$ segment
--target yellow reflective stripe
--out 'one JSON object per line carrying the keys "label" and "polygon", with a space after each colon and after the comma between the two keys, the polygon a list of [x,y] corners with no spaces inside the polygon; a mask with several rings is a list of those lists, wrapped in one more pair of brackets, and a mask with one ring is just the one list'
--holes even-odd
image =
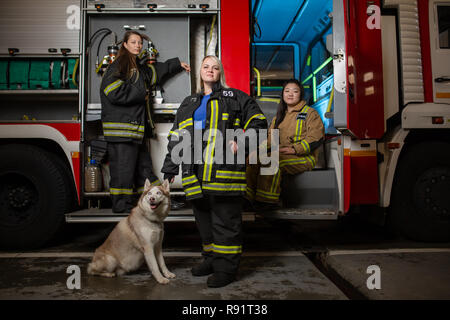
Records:
{"label": "yellow reflective stripe", "polygon": [[220,245],[212,244],[213,248],[212,249],[213,252],[227,254],[235,254],[242,253],[242,246],[224,246]]}
{"label": "yellow reflective stripe", "polygon": [[289,165],[304,164],[305,164],[307,160],[304,158],[300,158],[298,159],[292,159],[288,160],[280,161],[280,167],[282,168]]}
{"label": "yellow reflective stripe", "polygon": [[146,131],[145,130],[145,126],[130,124],[130,123],[110,122],[104,122],[102,125],[104,129],[118,129],[116,130],[123,129],[132,130],[142,132]]}
{"label": "yellow reflective stripe", "polygon": [[169,137],[173,135],[179,137],[179,133],[176,131],[170,131],[169,136],[168,134]]}
{"label": "yellow reflective stripe", "polygon": [[[299,142],[301,139],[302,132],[303,128],[303,124],[304,120],[300,119],[298,119],[297,122],[297,127],[295,136],[294,141],[295,142]],[[301,113],[306,113],[308,112],[310,108],[306,105],[305,105],[300,112]]]}
{"label": "yellow reflective stripe", "polygon": [[257,114],[253,116],[247,121],[247,122],[244,127],[244,130],[246,130],[251,121],[254,119],[266,120],[266,117],[262,114]]}
{"label": "yellow reflective stripe", "polygon": [[186,187],[185,192],[193,191],[194,190],[201,189],[201,187],[199,186],[195,186],[193,187],[187,188]]}
{"label": "yellow reflective stripe", "polygon": [[111,92],[116,89],[120,87],[123,83],[123,81],[122,80],[118,80],[112,83],[104,89],[104,92],[106,96]]}
{"label": "yellow reflective stripe", "polygon": [[156,70],[154,66],[151,64],[149,64],[150,69],[152,69],[152,73],[151,86],[154,86],[156,84],[157,76]]}
{"label": "yellow reflective stripe", "polygon": [[216,178],[229,179],[235,179],[239,180],[246,179],[246,174],[245,172],[235,171],[224,171],[218,170],[216,173]]}
{"label": "yellow reflective stripe", "polygon": [[241,175],[245,176],[246,174],[246,172],[238,171],[227,171],[217,170],[217,173],[232,174],[237,175]]}
{"label": "yellow reflective stripe", "polygon": [[227,113],[223,113],[222,116],[222,120],[225,121],[229,119],[229,114]]}
{"label": "yellow reflective stripe", "polygon": [[197,186],[193,187],[185,189],[186,196],[190,196],[198,194],[201,194],[202,192],[202,190],[200,186]]}
{"label": "yellow reflective stripe", "polygon": [[257,191],[256,196],[260,197],[261,198],[269,199],[270,200],[274,200],[278,201],[279,200],[279,196],[272,196],[264,194],[262,194]]}
{"label": "yellow reflective stripe", "polygon": [[310,153],[310,147],[308,142],[304,140],[302,140],[301,143],[304,149],[307,154]]}
{"label": "yellow reflective stripe", "polygon": [[275,175],[274,175],[271,188],[271,192],[275,192],[277,186],[280,178],[281,172],[279,169]]}
{"label": "yellow reflective stripe", "polygon": [[217,191],[240,191],[245,192],[246,190],[246,184],[226,183],[204,183],[202,186],[203,189]]}
{"label": "yellow reflective stripe", "polygon": [[194,175],[191,176],[182,178],[182,182],[187,182],[185,181],[190,180],[194,179],[198,181],[196,176]]}
{"label": "yellow reflective stripe", "polygon": [[123,137],[127,137],[142,138],[144,135],[144,133],[136,132],[132,131],[120,130],[104,130],[104,132],[103,132],[105,136]]}
{"label": "yellow reflective stripe", "polygon": [[203,245],[203,251],[210,252],[213,250],[213,244],[206,244],[208,245]]}
{"label": "yellow reflective stripe", "polygon": [[218,101],[214,99],[211,103],[211,111],[210,128],[208,140],[208,144],[206,150],[206,154],[204,170],[203,175],[203,181],[211,181],[212,170],[216,139],[216,135],[218,122]]}
{"label": "yellow reflective stripe", "polygon": [[180,129],[185,129],[186,127],[194,125],[193,124],[193,120],[194,119],[190,118],[184,121],[179,124],[179,129],[182,130]]}
{"label": "yellow reflective stripe", "polygon": [[235,121],[234,126],[240,126],[240,123],[241,121],[238,117]]}
{"label": "yellow reflective stripe", "polygon": [[113,195],[132,195],[134,194],[133,189],[130,189],[110,188],[110,194]]}
{"label": "yellow reflective stripe", "polygon": [[189,193],[185,195],[189,197],[190,196],[192,196],[197,194],[201,194],[202,193],[201,189],[200,191]]}
{"label": "yellow reflective stripe", "polygon": [[246,179],[245,175],[244,177],[238,176],[231,176],[216,174],[216,178],[223,179],[231,179],[240,180],[244,180]]}
{"label": "yellow reflective stripe", "polygon": [[313,168],[316,166],[316,162],[314,157],[307,155],[306,158],[311,164]]}

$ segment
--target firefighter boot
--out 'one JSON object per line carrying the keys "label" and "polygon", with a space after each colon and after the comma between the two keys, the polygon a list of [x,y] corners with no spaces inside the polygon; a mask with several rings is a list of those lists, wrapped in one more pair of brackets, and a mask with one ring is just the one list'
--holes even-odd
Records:
{"label": "firefighter boot", "polygon": [[210,276],[207,280],[207,286],[211,288],[218,288],[226,286],[231,283],[235,281],[236,279],[235,275],[233,274],[221,272],[214,272],[212,276]]}
{"label": "firefighter boot", "polygon": [[213,259],[209,258],[205,259],[204,260],[201,264],[194,266],[191,270],[192,275],[196,277],[206,276],[211,274],[213,273],[212,260]]}

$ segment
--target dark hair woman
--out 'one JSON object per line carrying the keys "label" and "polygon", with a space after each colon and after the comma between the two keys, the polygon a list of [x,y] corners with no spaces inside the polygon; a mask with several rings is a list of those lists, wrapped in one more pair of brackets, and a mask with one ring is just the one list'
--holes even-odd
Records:
{"label": "dark hair woman", "polygon": [[[306,103],[303,99],[304,95],[304,91],[303,87],[299,81],[295,79],[291,79],[285,83],[283,87],[281,101],[278,108],[276,117],[272,121],[269,131],[268,140],[260,147],[271,148],[271,130],[279,130],[279,167],[275,175],[259,175],[260,169],[260,165],[252,165],[247,167],[247,199],[252,202],[256,201],[255,208],[264,207],[265,209],[278,207],[281,190],[281,182],[283,174],[287,174],[296,175],[313,169],[316,164],[318,153],[318,147],[323,143],[324,135],[324,126],[320,117],[316,110],[306,105]],[[273,206],[266,205],[271,203]]]}
{"label": "dark hair woman", "polygon": [[178,58],[174,58],[162,63],[157,63],[149,65],[138,57],[142,50],[143,41],[146,36],[134,31],[127,31],[124,36],[122,44],[116,59],[107,69],[101,83],[100,92],[102,107],[102,125],[105,139],[108,143],[108,154],[111,178],[110,185],[110,191],[113,207],[113,212],[117,213],[130,212],[135,205],[136,199],[135,194],[142,193],[146,178],[154,185],[159,185],[160,181],[152,170],[152,163],[147,144],[145,143],[146,139],[152,136],[154,126],[151,116],[151,109],[149,96],[152,91],[152,87],[162,78],[167,75],[172,75],[183,70],[190,71],[190,67],[186,63],[180,62]]}

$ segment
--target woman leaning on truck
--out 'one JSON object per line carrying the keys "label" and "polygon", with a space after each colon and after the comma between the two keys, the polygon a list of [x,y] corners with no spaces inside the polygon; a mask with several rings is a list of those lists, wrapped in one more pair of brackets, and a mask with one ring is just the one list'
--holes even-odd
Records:
{"label": "woman leaning on truck", "polygon": [[162,63],[156,63],[152,65],[147,65],[147,60],[138,57],[142,50],[144,36],[135,31],[127,31],[124,36],[122,45],[115,60],[107,69],[101,83],[100,92],[102,107],[102,123],[104,136],[108,144],[108,154],[111,176],[110,191],[114,213],[130,212],[135,205],[136,193],[142,193],[146,178],[155,186],[161,183],[153,172],[151,157],[144,139],[152,137],[154,126],[151,116],[149,99],[153,88],[158,81],[168,75],[173,75],[183,70],[190,71],[190,67],[186,63],[180,62],[178,58],[174,58]]}

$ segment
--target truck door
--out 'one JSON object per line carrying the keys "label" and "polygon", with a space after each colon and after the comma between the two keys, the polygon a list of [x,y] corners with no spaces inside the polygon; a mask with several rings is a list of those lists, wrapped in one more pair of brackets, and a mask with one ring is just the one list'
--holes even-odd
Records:
{"label": "truck door", "polygon": [[378,204],[378,171],[376,147],[374,140],[381,138],[384,133],[384,104],[382,50],[380,1],[333,0],[333,49],[335,84],[334,109],[334,126],[344,134],[341,153],[342,165],[341,208],[346,213],[352,204]]}
{"label": "truck door", "polygon": [[432,66],[434,93],[434,101],[438,103],[450,103],[450,1],[432,0],[430,3],[429,11],[430,19],[430,40],[431,46]]}

